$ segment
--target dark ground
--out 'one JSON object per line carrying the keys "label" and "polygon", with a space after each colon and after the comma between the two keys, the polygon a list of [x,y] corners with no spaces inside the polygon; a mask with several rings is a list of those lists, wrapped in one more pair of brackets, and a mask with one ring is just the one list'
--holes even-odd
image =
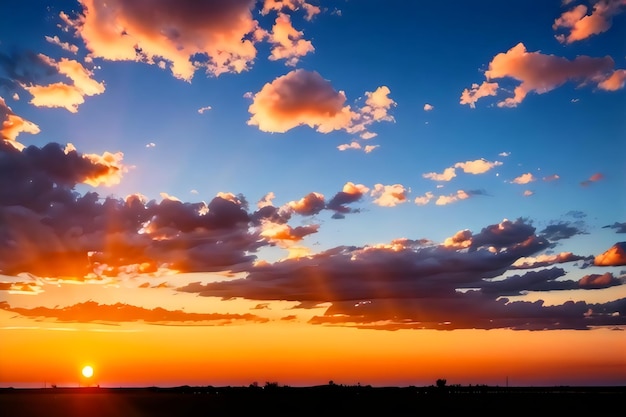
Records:
{"label": "dark ground", "polygon": [[531,417],[573,415],[606,416],[626,416],[626,387],[582,387],[512,388],[478,386],[474,387],[428,387],[374,388],[367,386],[350,386],[329,385],[325,386],[297,388],[272,386],[260,387],[187,387],[165,388],[71,388],[25,389],[0,389],[0,417],[58,417],[87,416],[91,417],[110,416],[130,417],[147,416],[318,416],[425,416],[429,415],[448,416],[464,415],[469,416],[523,415]]}

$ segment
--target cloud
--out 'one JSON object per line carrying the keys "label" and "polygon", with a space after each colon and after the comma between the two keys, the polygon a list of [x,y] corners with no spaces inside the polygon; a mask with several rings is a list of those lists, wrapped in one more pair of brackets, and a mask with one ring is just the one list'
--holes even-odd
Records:
{"label": "cloud", "polygon": [[502,162],[497,161],[491,162],[484,159],[479,159],[473,161],[459,162],[454,165],[455,168],[460,168],[466,173],[475,175],[480,174],[487,172],[497,166],[501,166]]}
{"label": "cloud", "polygon": [[604,175],[601,173],[595,173],[586,180],[581,182],[580,184],[583,186],[588,186],[595,182],[597,182],[604,179]]}
{"label": "cloud", "polygon": [[293,28],[290,17],[285,14],[279,13],[271,32],[269,35],[269,40],[273,45],[269,59],[276,60],[285,59],[288,66],[296,66],[301,57],[315,50],[311,42],[302,38],[304,33]]}
{"label": "cloud", "polygon": [[522,184],[520,185],[531,183],[529,182],[534,182],[536,179],[533,175],[532,173],[526,173],[517,177],[511,181],[512,183],[517,184]]}
{"label": "cloud", "polygon": [[346,205],[359,201],[369,192],[369,188],[361,184],[355,184],[351,182],[347,182],[341,191],[336,194],[327,204],[327,209],[340,213],[348,213],[353,211]]}
{"label": "cloud", "polygon": [[70,52],[77,55],[78,49],[79,48],[75,45],[71,44],[67,42],[62,42],[59,37],[55,35],[54,37],[46,36],[45,37],[46,41],[52,44],[56,45],[60,47],[64,50]]}
{"label": "cloud", "polygon": [[447,246],[408,240],[396,240],[393,244],[358,247],[338,247],[304,258],[290,259],[272,264],[265,263],[255,266],[246,277],[203,284],[195,283],[179,287],[178,291],[196,293],[202,296],[230,298],[237,297],[260,301],[283,300],[299,302],[303,305],[332,303],[323,315],[312,317],[311,324],[351,326],[376,329],[420,328],[441,329],[463,328],[564,329],[583,329],[598,325],[625,325],[626,299],[604,304],[568,303],[545,307],[542,302],[509,302],[502,294],[518,294],[528,291],[567,290],[581,287],[577,281],[558,281],[565,271],[558,268],[531,272],[495,281],[489,278],[498,276],[518,259],[529,256],[548,247],[548,242],[534,234],[534,228],[521,219],[488,226],[475,235],[468,231],[458,234],[457,243],[469,241],[472,243]]}
{"label": "cloud", "polygon": [[154,142],[150,142],[144,146],[147,148],[152,148],[156,147],[156,144]]}
{"label": "cloud", "polygon": [[485,81],[481,84],[472,83],[471,89],[465,89],[462,93],[460,100],[460,104],[468,104],[471,108],[475,108],[475,104],[480,98],[490,96],[494,96],[497,94],[497,90],[499,86],[498,83]]}
{"label": "cloud", "polygon": [[329,81],[325,80],[316,72],[310,72],[299,69],[277,78],[271,83],[267,83],[253,98],[253,102],[249,107],[249,111],[252,115],[247,124],[257,126],[261,131],[282,133],[301,125],[307,125],[322,133],[326,133],[336,130],[349,128],[356,115],[345,103],[346,97],[342,91],[335,91]]}
{"label": "cloud", "polygon": [[[15,142],[18,135],[24,132],[34,134],[38,134],[40,131],[39,127],[34,123],[27,120],[15,114],[12,110],[6,103],[2,97],[0,97],[0,139]],[[20,146],[15,144],[14,144],[14,146]]]}
{"label": "cloud", "polygon": [[203,68],[209,73],[217,76],[225,72],[239,73],[248,69],[256,56],[254,32],[258,29],[258,23],[251,15],[256,2],[251,0],[236,0],[225,2],[198,2],[191,0],[173,2],[165,0],[127,2],[123,0],[79,0],[83,10],[73,21],[66,17],[65,21],[84,42],[91,56],[113,61],[136,61],[154,64],[165,62],[175,77],[190,81],[197,68]]}
{"label": "cloud", "polygon": [[205,106],[200,108],[196,111],[200,114],[203,114],[204,112],[212,110],[212,107],[210,106]]}
{"label": "cloud", "polygon": [[419,196],[414,199],[414,203],[418,205],[425,205],[429,203],[435,196],[432,192],[426,192],[423,196]]}
{"label": "cloud", "polygon": [[426,103],[427,104],[424,104],[423,110],[426,111],[432,111],[434,108],[434,106],[430,104]]}
{"label": "cloud", "polygon": [[534,195],[534,192],[530,190],[526,190],[523,192],[523,196],[528,197]]}
{"label": "cloud", "polygon": [[611,225],[603,226],[603,228],[609,228],[616,229],[616,233],[626,233],[626,222],[621,223],[617,222],[615,222]]}
{"label": "cloud", "polygon": [[304,9],[306,14],[305,19],[310,21],[313,17],[321,12],[320,8],[309,3],[305,0],[264,0],[263,5],[261,12],[264,16],[265,15],[272,11],[280,12],[286,9],[293,11],[299,10],[300,8]]}
{"label": "cloud", "polygon": [[85,68],[82,64],[77,61],[63,58],[58,62],[41,54],[41,60],[46,60],[50,66],[57,69],[58,73],[64,75],[72,81],[72,85],[60,82],[47,85],[21,85],[33,96],[30,103],[39,107],[59,107],[64,108],[73,113],[76,113],[80,104],[84,103],[84,97],[102,94],[105,90],[104,84],[96,81],[92,78],[93,73]]}
{"label": "cloud", "polygon": [[619,285],[622,285],[622,282],[618,279],[614,277],[612,273],[608,272],[603,274],[594,274],[586,275],[580,279],[578,283],[581,288],[590,289],[597,289],[606,288]]}
{"label": "cloud", "polygon": [[526,257],[520,258],[512,264],[512,269],[526,269],[542,267],[560,263],[565,263],[585,259],[587,258],[575,255],[571,252],[562,252],[558,254],[542,254],[535,257]]}
{"label": "cloud", "polygon": [[434,172],[426,173],[422,174],[423,178],[429,179],[435,181],[451,181],[456,175],[455,168],[453,167],[448,167],[450,168],[446,168],[441,174]]}
{"label": "cloud", "polygon": [[462,95],[461,104],[470,104],[473,108],[476,101],[482,97],[497,94],[498,83],[487,83],[496,79],[511,78],[521,83],[514,88],[514,95],[498,102],[498,107],[515,107],[523,101],[528,93],[534,92],[540,94],[548,92],[570,81],[578,83],[578,86],[602,84],[604,89],[610,89],[619,85],[624,76],[621,70],[614,71],[614,62],[611,57],[595,58],[582,55],[571,60],[553,55],[548,55],[537,52],[527,52],[524,43],[520,43],[506,52],[497,54],[489,64],[489,68],[485,73],[486,80],[480,87],[475,83],[470,91],[466,89]]}
{"label": "cloud", "polygon": [[196,313],[179,310],[169,310],[159,307],[148,309],[122,303],[108,304],[100,304],[90,301],[69,306],[53,308],[42,307],[28,308],[11,307],[7,302],[0,302],[0,309],[19,314],[25,317],[35,318],[42,317],[51,318],[59,322],[76,322],[80,323],[109,322],[117,323],[142,321],[150,324],[171,325],[188,324],[212,326],[219,325],[227,325],[244,321],[259,322],[264,323],[270,320],[249,313],[243,314]]}
{"label": "cloud", "polygon": [[598,87],[603,90],[610,91],[616,91],[622,89],[626,83],[626,70],[620,69],[621,70],[616,70],[607,78],[599,83],[598,82]]}
{"label": "cloud", "polygon": [[384,207],[393,207],[408,201],[407,196],[408,190],[400,184],[388,185],[376,184],[370,194],[374,199],[374,204]]}
{"label": "cloud", "polygon": [[380,145],[367,145],[363,147],[361,144],[355,141],[353,141],[349,144],[342,144],[337,146],[337,149],[341,151],[352,150],[362,150],[366,153],[370,153],[374,150],[380,147]]}
{"label": "cloud", "polygon": [[504,157],[507,157],[511,155],[511,152],[502,152],[497,155]]}
{"label": "cloud", "polygon": [[[344,130],[350,133],[357,133],[362,136],[367,135],[369,126],[375,122],[393,121],[393,117],[387,113],[395,103],[389,96],[390,91],[385,85],[372,92],[366,92],[366,101],[364,107],[353,109],[345,104],[346,97],[343,91],[336,91],[328,80],[323,79],[319,73],[297,69],[268,83],[257,93],[253,95],[253,103],[248,107],[251,117],[248,121],[248,125],[253,125],[266,132],[283,133],[296,127],[306,125],[322,133],[328,133],[337,130]],[[355,148],[351,145],[342,149]]]}
{"label": "cloud", "polygon": [[559,178],[560,180],[560,176],[556,174],[554,174],[547,176],[543,177],[543,181],[549,182],[558,180]]}
{"label": "cloud", "polygon": [[612,25],[612,17],[625,11],[626,1],[622,0],[600,0],[595,2],[592,13],[587,15],[588,9],[586,5],[579,5],[563,13],[560,17],[556,19],[552,27],[556,31],[564,30],[566,33],[557,34],[556,38],[562,43],[570,44],[607,31]]}
{"label": "cloud", "polygon": [[594,264],[598,266],[615,266],[626,265],[626,242],[618,242],[610,248],[605,252],[595,257]]}
{"label": "cloud", "polygon": [[436,204],[439,205],[444,205],[456,202],[457,201],[462,200],[478,195],[488,195],[484,190],[459,190],[454,194],[446,196],[441,196],[437,199]]}
{"label": "cloud", "polygon": [[297,201],[292,201],[287,204],[290,209],[297,213],[301,215],[309,216],[317,214],[326,207],[324,195],[316,192],[311,192],[301,199]]}
{"label": "cloud", "polygon": [[542,236],[551,241],[555,241],[570,238],[577,235],[586,233],[578,228],[578,227],[570,225],[570,222],[563,222],[558,224],[549,225],[540,232]]}

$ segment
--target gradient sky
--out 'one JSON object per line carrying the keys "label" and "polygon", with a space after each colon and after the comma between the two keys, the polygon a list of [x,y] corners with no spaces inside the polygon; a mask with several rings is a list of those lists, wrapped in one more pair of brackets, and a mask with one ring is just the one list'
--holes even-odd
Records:
{"label": "gradient sky", "polygon": [[[438,378],[461,384],[564,385],[626,385],[626,0],[420,2],[416,1],[232,0],[92,0],[0,2],[0,386],[76,385],[248,385],[254,381],[296,385],[327,384],[430,385]],[[80,368],[93,365],[93,379],[80,379]]]}

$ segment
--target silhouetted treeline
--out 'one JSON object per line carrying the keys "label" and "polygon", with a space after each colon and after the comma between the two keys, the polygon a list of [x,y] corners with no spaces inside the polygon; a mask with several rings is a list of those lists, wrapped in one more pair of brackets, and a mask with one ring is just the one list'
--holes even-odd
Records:
{"label": "silhouetted treeline", "polygon": [[567,413],[623,417],[626,400],[626,387],[502,387],[481,385],[467,386],[439,384],[425,387],[377,387],[333,384],[308,387],[281,386],[277,383],[255,384],[245,387],[184,386],[169,388],[154,387],[140,388],[59,388],[37,389],[0,389],[0,411],[6,416],[65,416],[121,416],[128,417],[151,416],[246,416],[261,415],[284,416],[412,416],[436,413],[440,415],[477,414],[482,417],[506,414],[519,415],[531,413],[533,417]]}

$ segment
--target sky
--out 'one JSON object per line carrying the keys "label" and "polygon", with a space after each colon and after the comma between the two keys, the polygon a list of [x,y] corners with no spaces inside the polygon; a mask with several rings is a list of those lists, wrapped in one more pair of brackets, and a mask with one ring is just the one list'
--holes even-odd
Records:
{"label": "sky", "polygon": [[[626,0],[420,2],[359,0],[175,0],[106,0],[0,2],[0,386],[100,385],[109,386],[246,385],[271,381],[293,386],[334,383],[385,386],[431,385],[441,377],[453,384],[534,385],[626,385]],[[81,368],[93,366],[93,377],[81,377]]]}

